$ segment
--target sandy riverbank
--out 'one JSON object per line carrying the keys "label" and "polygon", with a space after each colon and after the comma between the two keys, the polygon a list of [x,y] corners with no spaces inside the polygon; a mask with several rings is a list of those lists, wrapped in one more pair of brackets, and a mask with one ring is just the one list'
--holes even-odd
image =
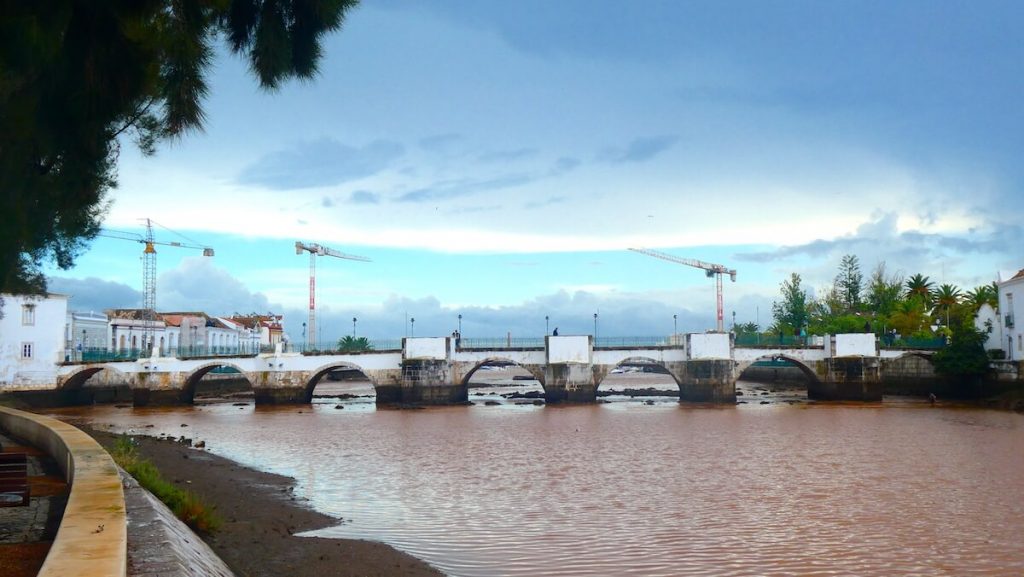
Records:
{"label": "sandy riverbank", "polygon": [[[314,511],[304,502],[293,495],[294,479],[247,468],[227,459],[173,442],[149,437],[138,437],[140,454],[153,462],[167,479],[194,492],[215,508],[225,522],[215,534],[203,538],[239,577],[281,576],[300,577],[353,576],[434,576],[443,574],[424,562],[382,543],[368,541],[298,537],[295,533],[336,525],[339,520]],[[109,433],[83,428],[109,449],[117,437]]]}

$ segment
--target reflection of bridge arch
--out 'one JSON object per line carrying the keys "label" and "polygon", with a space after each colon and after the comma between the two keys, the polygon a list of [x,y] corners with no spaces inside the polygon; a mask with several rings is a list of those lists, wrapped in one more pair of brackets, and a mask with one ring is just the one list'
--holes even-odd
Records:
{"label": "reflection of bridge arch", "polygon": [[545,388],[545,376],[542,370],[538,367],[531,365],[522,364],[508,357],[489,357],[474,365],[463,377],[461,381],[461,386],[467,386],[475,373],[484,366],[503,365],[513,365],[529,372],[532,377],[539,382],[542,388]]}
{"label": "reflection of bridge arch", "polygon": [[756,363],[761,361],[772,360],[784,360],[800,370],[802,374],[806,377],[809,383],[816,383],[820,381],[816,372],[801,360],[785,354],[777,353],[772,353],[764,355],[753,360],[739,363],[738,367],[737,380],[741,379],[744,372]]}
{"label": "reflection of bridge arch", "polygon": [[191,405],[194,401],[195,390],[197,385],[202,378],[211,371],[219,367],[231,367],[238,371],[238,376],[245,379],[249,384],[250,388],[254,388],[248,373],[239,366],[231,362],[217,361],[212,361],[203,364],[191,371],[186,378],[181,393],[181,401]]}
{"label": "reflection of bridge arch", "polygon": [[347,369],[359,371],[373,385],[375,392],[378,387],[378,383],[367,373],[365,369],[353,363],[347,362],[337,362],[322,366],[313,371],[310,378],[306,383],[303,394],[303,403],[312,403],[314,389],[322,378],[332,371],[340,369]]}
{"label": "reflection of bridge arch", "polygon": [[67,376],[63,381],[60,387],[63,390],[72,390],[82,388],[87,380],[101,371],[108,370],[115,374],[124,382],[128,382],[127,374],[112,366],[106,364],[101,366],[84,366]]}

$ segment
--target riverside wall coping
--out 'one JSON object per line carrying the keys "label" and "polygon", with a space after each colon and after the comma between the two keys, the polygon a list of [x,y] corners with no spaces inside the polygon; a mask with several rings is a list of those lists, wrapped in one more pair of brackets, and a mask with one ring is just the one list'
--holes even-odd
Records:
{"label": "riverside wall coping", "polygon": [[46,453],[56,461],[70,487],[67,505],[56,536],[38,577],[61,577],[72,575],[83,577],[125,577],[127,569],[127,529],[125,500],[117,467],[107,452],[93,439],[73,426],[55,419],[0,406],[0,425],[10,433]]}

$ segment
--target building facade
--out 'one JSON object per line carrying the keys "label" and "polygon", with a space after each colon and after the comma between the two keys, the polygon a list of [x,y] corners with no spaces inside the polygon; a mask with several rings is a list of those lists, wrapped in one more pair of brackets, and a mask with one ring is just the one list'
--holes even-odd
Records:
{"label": "building facade", "polygon": [[44,297],[6,295],[0,295],[3,300],[3,316],[0,320],[0,386],[41,386],[52,385],[56,377],[56,367],[65,360],[67,310],[68,299],[66,295],[50,294]]}
{"label": "building facade", "polygon": [[999,311],[1001,319],[1003,344],[1007,359],[1017,361],[1024,360],[1024,309],[1024,268],[1007,280],[997,282],[999,297]]}

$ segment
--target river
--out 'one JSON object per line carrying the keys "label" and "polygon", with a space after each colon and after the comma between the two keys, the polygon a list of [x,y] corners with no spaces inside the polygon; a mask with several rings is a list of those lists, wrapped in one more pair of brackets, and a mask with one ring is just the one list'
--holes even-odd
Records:
{"label": "river", "polygon": [[[320,399],[311,407],[259,407],[221,403],[169,409],[98,406],[56,411],[57,416],[122,431],[206,440],[209,450],[251,466],[297,478],[297,492],[319,510],[344,519],[338,526],[316,531],[316,535],[381,540],[424,559],[455,576],[613,575],[1021,575],[1024,565],[1024,414],[902,401],[873,404],[816,404],[761,392],[742,382],[748,404],[724,407],[681,406],[673,399],[612,397],[613,403],[563,407],[516,404],[499,396],[505,389],[481,389],[477,406],[378,411],[370,399]],[[505,403],[486,407],[485,398]]]}

